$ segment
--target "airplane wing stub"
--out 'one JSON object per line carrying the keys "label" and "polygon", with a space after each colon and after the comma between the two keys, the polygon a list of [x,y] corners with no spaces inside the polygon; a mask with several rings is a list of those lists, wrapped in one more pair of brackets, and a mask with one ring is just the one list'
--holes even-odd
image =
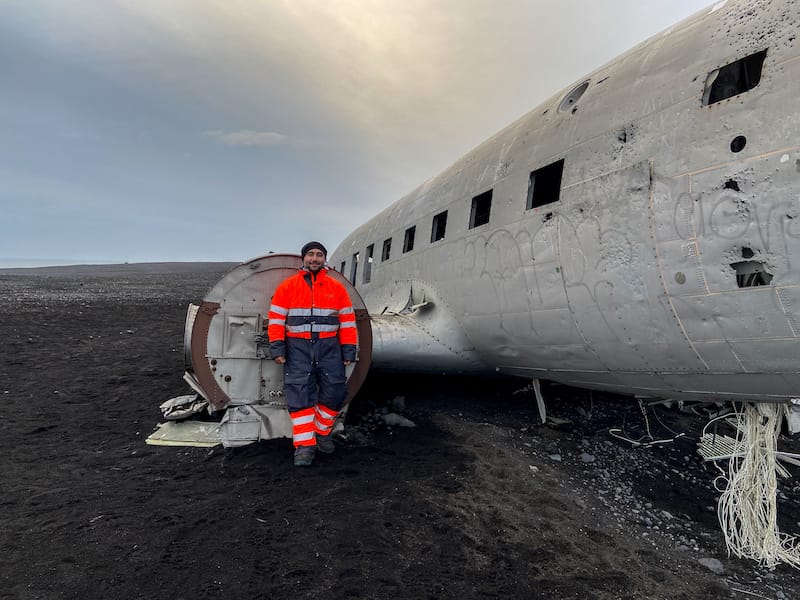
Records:
{"label": "airplane wing stub", "polygon": [[430,330],[423,321],[411,315],[394,314],[372,316],[373,342],[373,355],[372,365],[375,370],[415,372],[486,373],[493,371],[482,363],[475,352],[471,349],[465,336],[458,330],[452,330],[445,336],[438,335]]}
{"label": "airplane wing stub", "polygon": [[419,280],[396,282],[392,295],[395,301],[395,311],[389,311],[386,305],[380,314],[371,316],[373,336],[373,352],[372,363],[374,368],[380,370],[421,372],[488,373],[494,371],[482,362],[473,345],[463,331],[455,315],[444,301],[439,298],[433,285]]}

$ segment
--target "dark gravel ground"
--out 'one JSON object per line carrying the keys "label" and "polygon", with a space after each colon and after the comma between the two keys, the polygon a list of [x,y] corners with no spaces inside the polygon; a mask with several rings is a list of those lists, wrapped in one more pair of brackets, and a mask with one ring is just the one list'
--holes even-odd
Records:
{"label": "dark gravel ground", "polygon": [[[622,424],[632,437],[640,436],[644,423],[635,401],[552,385],[544,388],[551,424],[541,426],[531,393],[514,393],[526,384],[515,380],[371,376],[354,403],[336,454],[303,471],[291,468],[289,441],[275,440],[231,450],[151,447],[143,443],[160,418],[159,402],[187,392],[182,376],[182,340],[186,304],[199,301],[230,265],[137,265],[0,271],[0,371],[2,478],[0,503],[0,597],[20,599],[103,598],[546,598],[800,598],[800,577],[788,566],[767,572],[751,562],[727,557],[715,513],[714,468],[698,458],[693,445],[705,421],[691,414],[661,407],[649,418],[655,437],[686,434],[669,445],[634,448],[607,433]],[[779,504],[782,530],[800,531],[800,489],[795,478],[781,481]],[[385,426],[383,414],[398,409],[416,425],[411,428]],[[724,572],[715,574],[698,561],[719,559]],[[782,438],[784,449],[797,451],[798,441]],[[391,404],[402,395],[404,407]]]}

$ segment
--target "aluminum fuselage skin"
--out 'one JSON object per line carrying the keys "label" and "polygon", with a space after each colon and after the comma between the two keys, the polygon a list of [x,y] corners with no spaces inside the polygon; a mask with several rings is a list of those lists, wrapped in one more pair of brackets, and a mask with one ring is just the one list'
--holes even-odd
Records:
{"label": "aluminum fuselage skin", "polygon": [[[790,1],[730,1],[713,6],[657,35],[563,90],[358,228],[332,253],[329,263],[351,278],[354,254],[360,254],[354,282],[373,318],[375,366],[405,370],[499,372],[636,395],[689,399],[783,401],[800,396],[800,54],[800,6]],[[709,82],[720,68],[766,49],[759,84],[726,100],[705,105]],[[558,201],[527,209],[531,172],[564,159]],[[474,197],[492,189],[489,223],[469,228]],[[737,264],[760,266],[772,276],[768,284],[747,287]],[[432,241],[433,216],[448,211],[443,240]],[[404,231],[416,226],[414,250],[403,252]],[[363,274],[369,245],[374,246],[368,283]],[[382,260],[383,243],[391,238],[390,258]]]}

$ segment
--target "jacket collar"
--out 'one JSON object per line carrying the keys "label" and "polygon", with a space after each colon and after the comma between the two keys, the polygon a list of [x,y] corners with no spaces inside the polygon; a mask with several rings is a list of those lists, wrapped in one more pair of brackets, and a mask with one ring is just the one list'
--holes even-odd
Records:
{"label": "jacket collar", "polygon": [[303,276],[307,281],[312,282],[323,281],[327,276],[328,267],[325,266],[317,272],[316,277],[314,277],[312,273],[306,268],[302,266],[299,270],[299,275]]}

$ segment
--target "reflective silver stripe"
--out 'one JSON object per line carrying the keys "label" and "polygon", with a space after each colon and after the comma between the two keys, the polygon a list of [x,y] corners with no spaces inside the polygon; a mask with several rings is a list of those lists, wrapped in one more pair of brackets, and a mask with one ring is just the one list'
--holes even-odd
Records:
{"label": "reflective silver stripe", "polygon": [[339,310],[339,314],[352,314],[354,313],[354,309],[351,307],[347,307]]}
{"label": "reflective silver stripe", "polygon": [[316,414],[318,418],[322,418],[331,420],[331,421],[337,417],[340,411],[335,411],[327,408],[323,405],[317,404],[315,408]]}
{"label": "reflective silver stripe", "polygon": [[285,319],[269,319],[268,324],[271,325],[285,325]]}
{"label": "reflective silver stripe", "polygon": [[318,420],[315,420],[315,426],[318,431],[322,433],[326,433],[327,432],[332,428],[332,423],[331,425],[327,425],[323,423]]}
{"label": "reflective silver stripe", "polygon": [[301,425],[306,424],[312,422],[315,418],[315,413],[310,414],[296,417],[292,417],[292,421],[293,425]]}
{"label": "reflective silver stripe", "polygon": [[287,332],[294,333],[311,332],[311,325],[305,324],[307,325],[288,325],[286,328]]}
{"label": "reflective silver stripe", "polygon": [[350,321],[346,322],[340,323],[340,327],[343,328],[356,328],[356,323],[353,321]]}
{"label": "reflective silver stripe", "polygon": [[271,305],[269,310],[272,312],[275,312],[279,314],[285,315],[289,312],[288,310],[275,304]]}
{"label": "reflective silver stripe", "polygon": [[339,325],[308,324],[303,325],[287,325],[286,330],[291,333],[316,332],[334,332],[339,329]]}
{"label": "reflective silver stripe", "polygon": [[296,442],[306,441],[314,438],[315,434],[314,430],[309,432],[296,434],[293,435],[293,441]]}
{"label": "reflective silver stripe", "polygon": [[288,316],[309,316],[312,314],[310,309],[302,308],[293,308],[288,310]]}

